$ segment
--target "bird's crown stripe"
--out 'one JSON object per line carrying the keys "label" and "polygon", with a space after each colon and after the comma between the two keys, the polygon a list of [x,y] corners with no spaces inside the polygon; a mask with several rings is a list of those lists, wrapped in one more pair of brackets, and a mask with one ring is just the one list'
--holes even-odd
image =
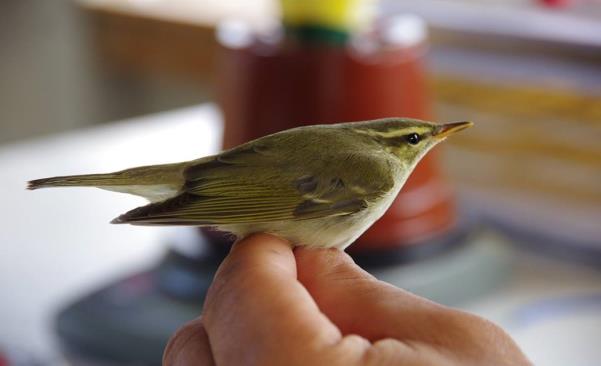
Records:
{"label": "bird's crown stripe", "polygon": [[397,129],[393,129],[386,131],[381,131],[369,129],[361,130],[357,130],[357,132],[368,135],[388,139],[397,138],[403,136],[413,133],[424,134],[422,133],[428,132],[428,128],[413,127],[409,128]]}

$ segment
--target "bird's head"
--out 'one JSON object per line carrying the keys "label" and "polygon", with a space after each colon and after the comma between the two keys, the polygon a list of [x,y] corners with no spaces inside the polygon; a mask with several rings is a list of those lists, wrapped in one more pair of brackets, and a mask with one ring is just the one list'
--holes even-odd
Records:
{"label": "bird's head", "polygon": [[472,126],[473,122],[457,122],[442,124],[437,124],[430,122],[415,119],[403,118],[389,118],[358,123],[353,126],[358,133],[364,134],[369,136],[386,150],[397,157],[404,166],[413,166],[434,146],[445,139],[452,134]]}

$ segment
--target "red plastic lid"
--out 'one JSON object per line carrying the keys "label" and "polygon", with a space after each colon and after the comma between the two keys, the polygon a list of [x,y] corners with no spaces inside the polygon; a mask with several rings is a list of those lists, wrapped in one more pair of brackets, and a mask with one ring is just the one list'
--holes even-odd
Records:
{"label": "red plastic lid", "polygon": [[10,365],[8,359],[4,357],[4,356],[1,352],[0,354],[0,366],[8,366]]}
{"label": "red plastic lid", "polygon": [[570,5],[571,1],[569,0],[539,0],[542,4],[548,7],[553,7],[557,8],[560,7],[564,7]]}

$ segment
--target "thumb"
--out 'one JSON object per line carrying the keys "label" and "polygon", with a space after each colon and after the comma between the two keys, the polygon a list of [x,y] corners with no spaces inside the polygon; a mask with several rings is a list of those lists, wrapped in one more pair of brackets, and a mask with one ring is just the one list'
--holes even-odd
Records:
{"label": "thumb", "polygon": [[332,249],[314,249],[298,248],[294,251],[297,262],[297,277],[315,300],[321,311],[339,327],[343,334],[358,334],[372,341],[387,338],[406,340],[416,339],[423,340],[429,337],[428,323],[432,321],[432,314],[446,311],[444,307],[378,280],[355,264],[351,257],[343,251]]}
{"label": "thumb", "polygon": [[346,253],[333,249],[313,249],[297,248],[295,252],[298,279],[310,293],[320,309],[341,331],[343,335],[357,334],[374,342],[388,338],[399,340],[414,347],[419,343],[441,351],[445,354],[453,354],[465,360],[477,360],[475,364],[521,365],[530,364],[513,340],[499,327],[480,317],[440,305],[378,280],[355,264]]}

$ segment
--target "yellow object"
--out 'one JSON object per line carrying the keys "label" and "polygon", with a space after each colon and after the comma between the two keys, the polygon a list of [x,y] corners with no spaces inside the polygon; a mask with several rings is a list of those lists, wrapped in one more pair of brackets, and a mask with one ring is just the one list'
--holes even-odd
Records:
{"label": "yellow object", "polygon": [[291,26],[302,26],[306,25],[317,26],[339,30],[348,31],[352,31],[365,26],[372,20],[375,14],[375,0],[281,0],[282,13],[284,24]]}

